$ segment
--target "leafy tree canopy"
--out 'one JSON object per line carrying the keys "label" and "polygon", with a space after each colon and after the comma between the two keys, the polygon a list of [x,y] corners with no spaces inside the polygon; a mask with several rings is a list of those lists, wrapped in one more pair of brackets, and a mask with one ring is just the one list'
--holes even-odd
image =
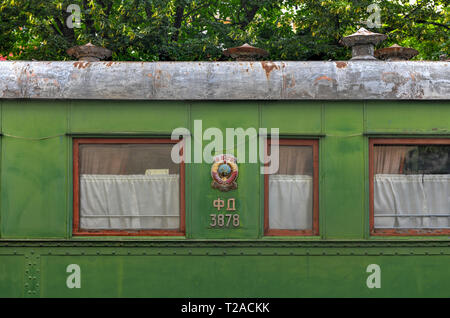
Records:
{"label": "leafy tree canopy", "polygon": [[[347,60],[350,56],[350,50],[339,43],[341,38],[354,32],[360,27],[388,35],[388,39],[379,46],[386,47],[395,43],[417,49],[420,53],[415,59],[438,60],[440,54],[449,54],[450,41],[449,0],[302,0],[155,0],[0,0],[0,54],[10,59],[34,60],[71,60],[65,50],[73,46],[91,43],[111,49],[113,53],[112,60],[139,61],[223,60],[222,49],[247,43],[268,50],[272,60]],[[70,4],[77,4],[81,10],[81,28],[68,28],[67,19],[72,13],[66,12]],[[380,26],[368,28],[366,22],[373,11],[368,12],[368,6],[374,3],[380,7]]]}

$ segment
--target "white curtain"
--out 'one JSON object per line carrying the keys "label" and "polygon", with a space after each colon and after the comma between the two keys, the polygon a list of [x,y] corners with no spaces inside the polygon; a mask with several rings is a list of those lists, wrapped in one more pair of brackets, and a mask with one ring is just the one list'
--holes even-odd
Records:
{"label": "white curtain", "polygon": [[410,175],[388,174],[376,174],[374,180],[374,223],[375,228],[449,228],[450,224],[450,175]]}
{"label": "white curtain", "polygon": [[80,178],[80,228],[85,229],[179,229],[179,175],[103,175],[83,174]]}
{"label": "white curtain", "polygon": [[312,207],[313,205],[313,184],[312,177],[305,175],[269,175],[269,229],[284,229],[297,230],[312,229],[313,219]]}

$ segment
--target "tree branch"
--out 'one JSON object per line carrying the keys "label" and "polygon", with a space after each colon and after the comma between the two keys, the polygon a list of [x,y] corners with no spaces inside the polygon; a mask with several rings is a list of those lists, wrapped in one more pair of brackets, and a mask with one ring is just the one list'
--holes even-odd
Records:
{"label": "tree branch", "polygon": [[180,28],[183,20],[184,7],[178,3],[177,7],[176,8],[175,18],[173,26],[175,29],[175,31],[172,37],[173,42],[174,41],[178,41],[179,33]]}
{"label": "tree branch", "polygon": [[415,22],[421,23],[434,25],[446,28],[448,30],[450,30],[450,26],[448,25],[447,25],[440,23],[434,22],[423,20],[419,19],[421,20],[412,20]]}
{"label": "tree branch", "polygon": [[254,18],[258,10],[260,9],[261,5],[262,4],[250,5],[249,9],[248,7],[247,9],[247,0],[241,0],[241,9],[244,10],[245,14],[245,18],[244,21],[239,21],[237,24],[241,26],[242,29],[246,27],[247,25],[251,23],[251,22]]}
{"label": "tree branch", "polygon": [[[86,30],[91,34],[95,34],[95,31],[93,31],[93,23],[94,23],[91,17],[91,16],[86,14],[85,16],[85,20]],[[88,0],[83,0],[83,5],[86,10],[89,7],[87,1]]]}
{"label": "tree branch", "polygon": [[211,2],[209,1],[207,1],[201,5],[198,6],[189,11],[184,14],[183,15],[183,19],[190,16],[193,13],[197,11],[202,8],[206,7],[211,6]]}
{"label": "tree branch", "polygon": [[[73,28],[69,28],[65,23],[66,21],[65,19],[63,23],[58,17],[57,19],[55,16],[54,20],[58,27],[61,31],[63,35],[70,44],[74,43],[75,37],[74,31]],[[64,17],[66,20],[69,15],[70,14],[65,14]]]}

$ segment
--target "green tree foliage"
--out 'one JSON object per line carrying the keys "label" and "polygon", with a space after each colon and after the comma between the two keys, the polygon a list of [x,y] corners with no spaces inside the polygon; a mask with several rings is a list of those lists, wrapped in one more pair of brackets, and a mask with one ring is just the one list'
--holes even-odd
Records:
{"label": "green tree foliage", "polygon": [[[415,59],[437,60],[440,54],[449,54],[450,41],[449,0],[436,1],[430,0],[287,0],[283,1],[265,0],[50,0],[0,0],[0,54],[10,59],[35,60],[67,60],[71,59],[66,53],[67,48],[89,42],[113,50],[112,60],[147,61],[223,60],[222,49],[246,43],[269,50],[271,60],[337,60],[350,58],[350,50],[340,45],[340,39],[362,27],[388,35],[388,40],[382,43],[382,47],[394,44],[416,48],[421,53]],[[65,12],[70,4],[77,4],[81,9],[81,28],[68,28],[66,20],[71,13]],[[381,23],[380,27],[368,28],[366,22],[371,14],[367,9],[372,2],[379,5]]]}

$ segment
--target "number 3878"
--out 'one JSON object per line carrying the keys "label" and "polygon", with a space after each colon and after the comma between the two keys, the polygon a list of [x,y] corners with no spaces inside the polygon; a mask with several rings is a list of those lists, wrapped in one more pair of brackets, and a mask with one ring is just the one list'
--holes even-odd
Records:
{"label": "number 3878", "polygon": [[226,227],[239,227],[240,223],[239,214],[210,214],[210,227],[217,228],[217,227],[221,228]]}

